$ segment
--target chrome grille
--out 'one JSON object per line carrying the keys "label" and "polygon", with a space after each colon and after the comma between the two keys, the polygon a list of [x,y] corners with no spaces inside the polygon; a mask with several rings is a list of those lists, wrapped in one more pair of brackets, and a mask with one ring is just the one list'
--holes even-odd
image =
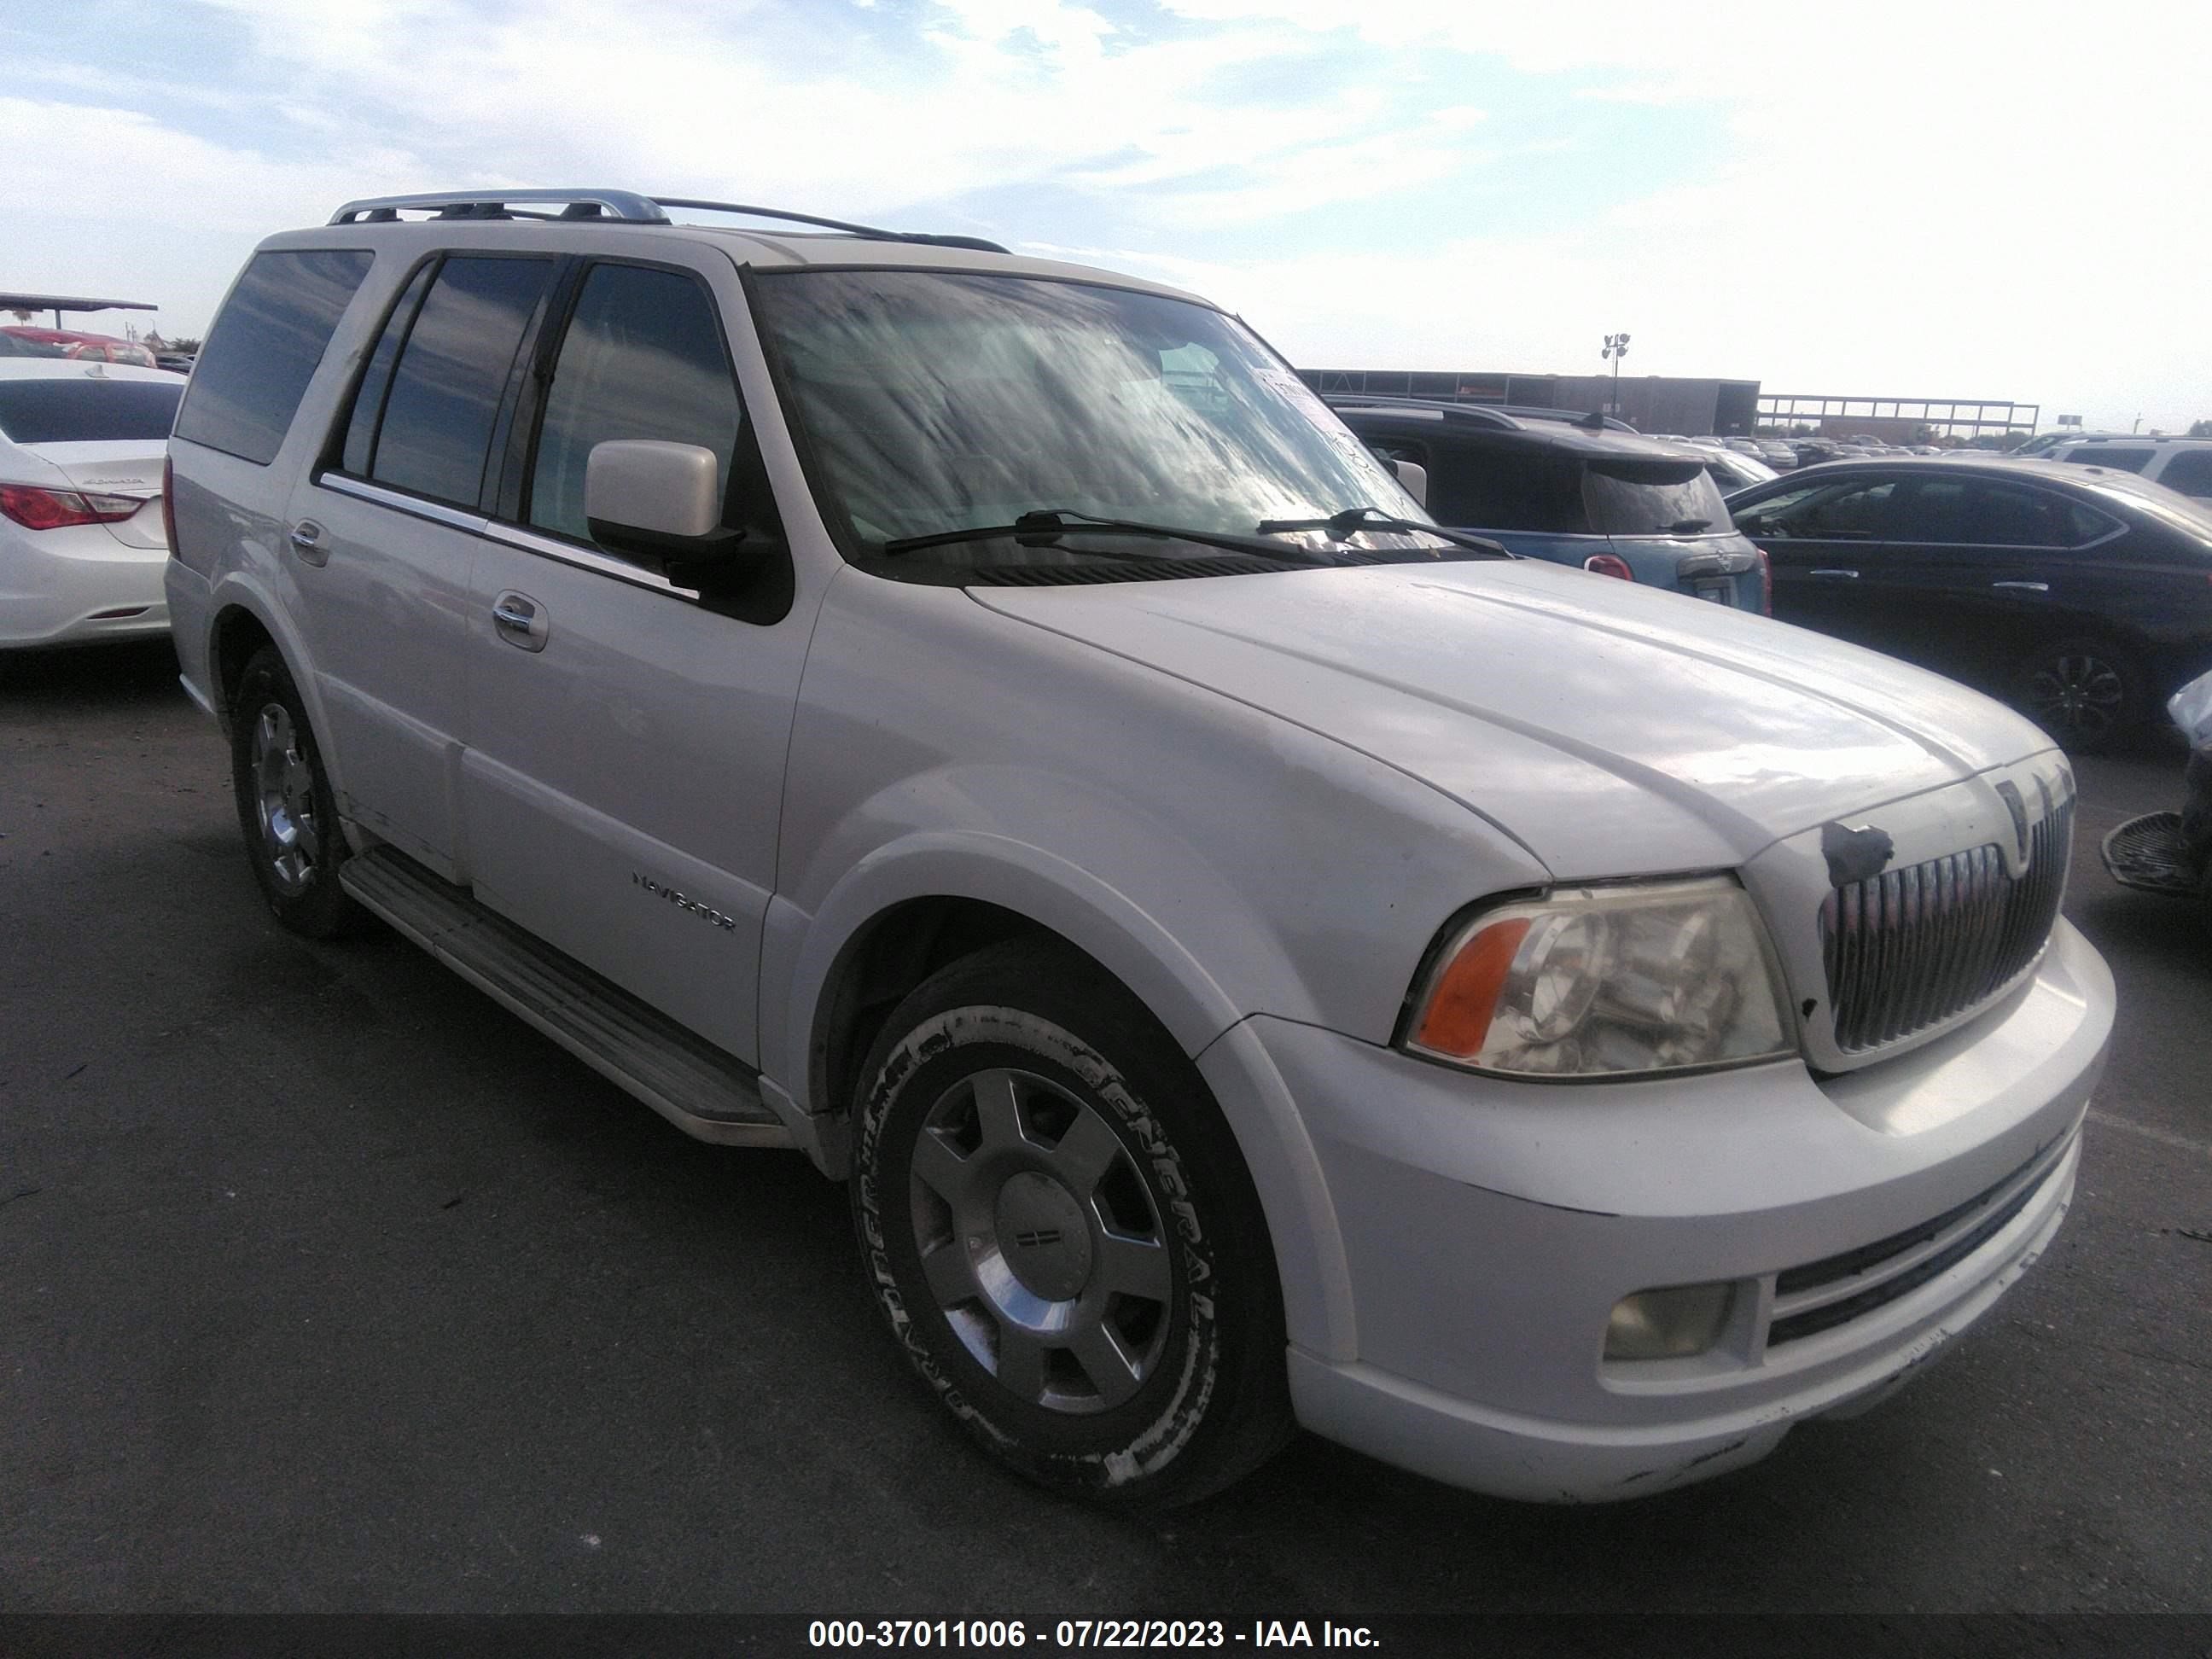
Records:
{"label": "chrome grille", "polygon": [[1844,1054],[1863,1053],[1940,1024],[1986,1000],[2017,977],[2041,951],[2057,917],[2071,853],[2071,796],[2049,807],[2030,832],[2027,869],[2016,879],[2007,875],[2002,854],[1995,843],[1897,868],[1834,889],[1822,902],[1820,915],[1824,959],[1837,1048]]}

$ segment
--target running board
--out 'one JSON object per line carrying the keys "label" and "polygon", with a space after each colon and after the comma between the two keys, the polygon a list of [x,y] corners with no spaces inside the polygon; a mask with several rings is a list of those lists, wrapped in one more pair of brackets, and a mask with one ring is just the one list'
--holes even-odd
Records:
{"label": "running board", "polygon": [[788,1128],[763,1099],[757,1072],[487,908],[389,847],[378,847],[348,859],[339,871],[341,886],[363,906],[486,994],[688,1133],[704,1141],[735,1146],[788,1147],[797,1145]]}

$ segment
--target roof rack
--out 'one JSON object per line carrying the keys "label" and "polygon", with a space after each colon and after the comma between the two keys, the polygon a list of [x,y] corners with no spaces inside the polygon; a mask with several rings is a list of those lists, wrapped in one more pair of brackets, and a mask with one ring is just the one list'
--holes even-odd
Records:
{"label": "roof rack", "polygon": [[332,225],[397,222],[402,210],[431,211],[439,220],[509,220],[517,218],[669,225],[668,208],[713,211],[805,224],[873,240],[931,245],[1006,254],[1006,247],[984,239],[955,234],[893,231],[835,219],[766,207],[696,198],[648,196],[617,189],[580,188],[435,192],[358,199],[341,205],[327,222]]}
{"label": "roof rack", "polygon": [[1322,394],[1322,401],[1332,409],[1374,409],[1386,410],[1397,408],[1436,411],[1447,416],[1498,429],[1520,429],[1520,422],[1495,405],[1427,398],[1404,394],[1374,394],[1332,392]]}

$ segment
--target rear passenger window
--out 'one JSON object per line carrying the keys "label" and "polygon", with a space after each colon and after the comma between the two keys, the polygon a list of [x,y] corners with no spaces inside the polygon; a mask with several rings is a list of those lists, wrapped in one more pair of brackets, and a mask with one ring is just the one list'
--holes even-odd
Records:
{"label": "rear passenger window", "polygon": [[2212,496],[2212,449],[2179,450],[2171,456],[2157,478],[2157,482],[2166,488],[2193,496]]}
{"label": "rear passenger window", "polygon": [[2069,504],[2057,497],[2007,484],[1987,483],[1980,486],[1972,514],[1977,541],[1993,545],[2057,547],[2068,545],[2073,536],[2066,509]]}
{"label": "rear passenger window", "polygon": [[555,264],[550,259],[455,256],[441,264],[398,356],[374,443],[368,476],[380,483],[471,508],[479,504],[487,453],[514,360],[526,327],[550,283]]}
{"label": "rear passenger window", "polygon": [[723,343],[710,296],[694,279],[668,270],[601,264],[587,274],[562,343],[545,403],[526,518],[534,526],[588,540],[584,489],[590,452],[600,441],[659,439],[712,449],[718,461],[718,481],[726,495],[742,416],[732,368]]}
{"label": "rear passenger window", "polygon": [[1893,478],[1873,481],[1854,481],[1766,501],[1748,510],[1737,522],[1748,534],[1776,538],[1872,539],[1877,535],[1896,482]]}
{"label": "rear passenger window", "polygon": [[2075,450],[2063,459],[2075,464],[2102,466],[2112,469],[2140,473],[2153,456],[2154,451],[2144,447],[2109,447],[2100,445],[2090,445]]}
{"label": "rear passenger window", "polygon": [[263,465],[273,460],[342,315],[370,269],[373,255],[365,250],[314,249],[257,253],[242,274],[199,355],[176,426],[176,435]]}
{"label": "rear passenger window", "polygon": [[347,429],[341,462],[343,471],[362,477],[369,476],[377,428],[400,345],[404,342],[431,275],[433,264],[427,264],[412,277],[386,323],[356,392]]}
{"label": "rear passenger window", "polygon": [[2114,521],[2085,506],[2069,502],[2067,507],[2066,544],[2070,547],[2082,547],[2107,535],[2119,527]]}

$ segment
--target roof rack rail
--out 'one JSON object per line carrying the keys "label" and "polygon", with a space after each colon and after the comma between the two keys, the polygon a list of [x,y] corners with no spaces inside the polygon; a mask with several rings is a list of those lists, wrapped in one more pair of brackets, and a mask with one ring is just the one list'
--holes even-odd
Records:
{"label": "roof rack rail", "polygon": [[[497,219],[520,216],[573,219],[609,218],[621,222],[667,224],[667,216],[653,200],[630,191],[586,188],[430,192],[358,199],[341,205],[327,222],[331,225],[395,222],[401,210],[435,210],[438,217]],[[509,207],[523,204],[562,206],[560,214],[509,213]]]}
{"label": "roof rack rail", "polygon": [[1401,407],[1413,410],[1432,410],[1451,418],[1501,429],[1518,429],[1521,422],[1500,406],[1399,393],[1359,393],[1333,391],[1320,394],[1323,402],[1332,409],[1369,409],[1387,410]]}
{"label": "roof rack rail", "polygon": [[[984,239],[957,234],[894,231],[827,217],[761,206],[690,198],[651,197],[623,190],[586,188],[434,192],[358,199],[341,205],[327,222],[331,225],[397,222],[402,210],[430,211],[441,219],[500,220],[519,218],[602,221],[622,223],[667,225],[669,208],[720,212],[804,224],[869,239],[1006,253],[1006,247]],[[558,206],[558,213],[532,210]]]}
{"label": "roof rack rail", "polygon": [[984,239],[957,234],[895,231],[817,216],[765,207],[698,198],[662,197],[653,199],[660,207],[722,212],[806,224],[871,239],[965,248],[977,251],[1004,253],[1010,252],[1004,246]]}

